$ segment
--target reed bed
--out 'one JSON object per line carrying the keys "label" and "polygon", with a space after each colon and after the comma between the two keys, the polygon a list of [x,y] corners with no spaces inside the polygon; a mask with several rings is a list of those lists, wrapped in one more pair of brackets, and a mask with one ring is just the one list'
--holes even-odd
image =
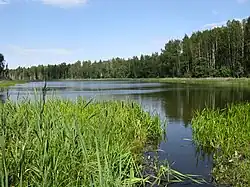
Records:
{"label": "reed bed", "polygon": [[194,138],[197,143],[204,148],[209,148],[213,149],[214,153],[214,162],[213,175],[217,183],[224,184],[228,184],[232,186],[250,186],[250,103],[245,103],[243,104],[234,104],[230,105],[225,109],[219,109],[213,110],[207,108],[200,112],[196,112],[194,117],[192,123]]}
{"label": "reed bed", "polygon": [[150,115],[149,113],[143,111],[138,104],[127,102],[88,102],[79,98],[77,101],[72,101],[53,98],[45,102],[45,96],[41,100],[32,102],[28,100],[17,102],[8,101],[4,104],[0,104],[0,124],[1,128],[0,143],[1,150],[0,153],[0,182],[2,187],[13,186],[40,186],[47,187],[88,186],[99,187],[140,186],[160,184],[162,176],[168,182],[176,182],[192,178],[171,169],[168,165],[152,165],[157,171],[154,176],[145,175],[143,165],[143,153],[148,144],[153,144],[157,145],[164,135],[159,117]]}
{"label": "reed bed", "polygon": [[249,87],[250,83],[250,79],[248,78],[219,78],[221,77],[216,78],[212,78],[208,77],[210,78],[156,78],[140,79],[146,82],[153,82],[168,83],[172,83],[196,85],[210,85],[220,87],[228,86],[243,87]]}

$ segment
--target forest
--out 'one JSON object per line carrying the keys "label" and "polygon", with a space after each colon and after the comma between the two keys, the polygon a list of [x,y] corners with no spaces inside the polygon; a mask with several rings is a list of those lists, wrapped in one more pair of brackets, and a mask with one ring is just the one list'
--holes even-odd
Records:
{"label": "forest", "polygon": [[86,79],[109,78],[151,78],[174,77],[193,77],[197,78],[202,77],[250,77],[250,17],[242,20],[229,20],[226,25],[201,31],[193,32],[191,36],[185,35],[182,40],[178,39],[168,41],[162,49],[160,53],[153,53],[149,55],[134,56],[127,59],[119,58],[115,58],[105,61],[78,61],[72,64],[65,62],[55,65],[40,65],[27,68],[23,67],[9,70],[7,75],[9,79],[18,80],[34,80],[73,79]]}
{"label": "forest", "polygon": [[0,53],[0,79],[7,78],[8,78],[9,74],[8,73],[8,64],[5,64],[5,60],[3,54]]}

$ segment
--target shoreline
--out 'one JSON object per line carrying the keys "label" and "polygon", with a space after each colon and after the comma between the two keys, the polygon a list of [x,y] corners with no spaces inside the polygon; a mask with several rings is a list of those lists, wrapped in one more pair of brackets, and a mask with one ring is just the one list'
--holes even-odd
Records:
{"label": "shoreline", "polygon": [[[237,78],[225,77],[227,78],[221,77],[216,77],[214,78],[211,77],[207,78],[111,78],[91,79],[59,79],[47,80],[47,82],[56,81],[64,82],[73,81],[104,81],[102,82],[111,81],[117,82],[122,81],[129,81],[133,82],[150,83],[163,83],[176,84],[197,85],[206,85],[223,86],[250,86],[250,78]],[[4,88],[18,84],[22,84],[30,82],[44,82],[44,80],[15,80],[0,80],[0,88]]]}
{"label": "shoreline", "polygon": [[[207,81],[214,81],[216,82],[224,80],[229,81],[248,81],[250,84],[250,78],[243,78],[223,77],[209,77],[207,78],[103,78],[93,79],[89,78],[85,79],[56,79],[46,80],[49,81],[112,81],[131,81],[129,80],[138,81],[136,80],[145,81],[160,81],[169,82],[186,81]],[[30,80],[30,82],[41,81],[45,81],[43,80]],[[16,80],[19,81],[24,81],[22,80]],[[0,81],[1,83],[1,79]],[[15,81],[14,79],[13,81]]]}
{"label": "shoreline", "polygon": [[[46,82],[53,81],[66,81],[64,82],[71,81],[104,81],[102,82],[111,81],[117,82],[122,81],[129,81],[133,82],[150,83],[162,83],[177,84],[196,85],[210,85],[223,87],[224,86],[239,86],[243,87],[250,86],[250,78],[233,78],[229,77],[227,78],[219,77],[213,78],[209,77],[211,78],[112,78],[92,79],[59,79],[49,80]],[[39,82],[43,82],[45,81],[37,80]],[[32,82],[37,82],[35,81],[29,81]]]}
{"label": "shoreline", "polygon": [[26,81],[18,80],[0,80],[0,88],[5,88],[11,86],[13,86],[17,84],[21,84],[26,83]]}

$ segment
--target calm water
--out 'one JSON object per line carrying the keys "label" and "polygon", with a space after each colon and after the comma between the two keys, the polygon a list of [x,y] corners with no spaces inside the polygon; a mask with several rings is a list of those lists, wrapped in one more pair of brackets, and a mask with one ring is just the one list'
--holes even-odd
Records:
{"label": "calm water", "polygon": [[[213,108],[223,108],[229,103],[246,101],[250,100],[250,90],[238,87],[223,87],[223,88],[205,85],[200,86],[196,85],[171,84],[163,83],[144,83],[132,81],[67,81],[63,82],[49,82],[48,85],[49,90],[48,97],[55,95],[69,99],[75,99],[80,96],[88,99],[93,98],[96,100],[133,100],[141,104],[146,111],[160,115],[162,120],[168,119],[167,136],[167,140],[160,143],[159,148],[162,150],[159,155],[161,159],[168,159],[173,168],[183,173],[202,175],[206,180],[210,180],[210,173],[212,166],[212,158],[208,154],[197,151],[196,147],[192,142],[192,131],[190,123],[193,111],[202,109],[206,106]],[[19,85],[9,88],[8,93],[12,100],[31,98],[40,98],[38,93],[35,97],[34,88],[39,93],[44,83],[40,82],[33,82],[25,84]],[[5,91],[0,94],[0,99],[4,101],[8,92]],[[175,184],[171,186],[199,186],[188,184]],[[213,186],[211,185],[201,185],[204,186]]]}

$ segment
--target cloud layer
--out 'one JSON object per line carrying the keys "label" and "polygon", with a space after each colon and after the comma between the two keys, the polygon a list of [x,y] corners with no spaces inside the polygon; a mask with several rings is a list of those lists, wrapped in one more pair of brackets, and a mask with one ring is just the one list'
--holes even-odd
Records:
{"label": "cloud layer", "polygon": [[70,7],[75,6],[82,5],[87,3],[87,0],[41,0],[42,2],[43,3],[49,5],[51,5],[63,7]]}
{"label": "cloud layer", "polygon": [[218,22],[206,24],[202,27],[205,29],[211,28],[220,27],[224,25],[226,25],[227,21],[220,21],[222,22]]}
{"label": "cloud layer", "polygon": [[9,45],[8,48],[9,49],[13,52],[20,55],[42,55],[71,55],[78,51],[80,51],[83,49],[74,49],[56,48],[26,48],[15,45]]}
{"label": "cloud layer", "polygon": [[237,0],[238,3],[242,4],[247,2],[249,0]]}
{"label": "cloud layer", "polygon": [[[28,2],[29,1],[33,1],[40,2],[46,5],[51,5],[61,7],[73,7],[82,5],[86,4],[88,0],[19,0],[20,1],[24,1]],[[11,3],[17,1],[17,0],[0,0],[0,5],[6,4],[10,4]]]}
{"label": "cloud layer", "polygon": [[[221,27],[227,24],[227,21],[220,21],[222,22],[217,22],[206,24],[201,28],[206,29],[212,28]],[[241,21],[245,18],[234,18],[234,20]]]}
{"label": "cloud layer", "polygon": [[17,45],[10,45],[12,44],[4,46],[0,46],[0,51],[3,53],[10,68],[17,68],[18,66],[22,66],[29,67],[33,65],[45,64],[52,64],[66,62],[75,62],[81,58],[83,54],[87,55],[86,54],[85,50],[82,48],[64,48],[59,47],[51,48],[52,47],[46,48],[34,48]]}
{"label": "cloud layer", "polygon": [[0,0],[0,5],[2,5],[9,4],[9,0]]}

